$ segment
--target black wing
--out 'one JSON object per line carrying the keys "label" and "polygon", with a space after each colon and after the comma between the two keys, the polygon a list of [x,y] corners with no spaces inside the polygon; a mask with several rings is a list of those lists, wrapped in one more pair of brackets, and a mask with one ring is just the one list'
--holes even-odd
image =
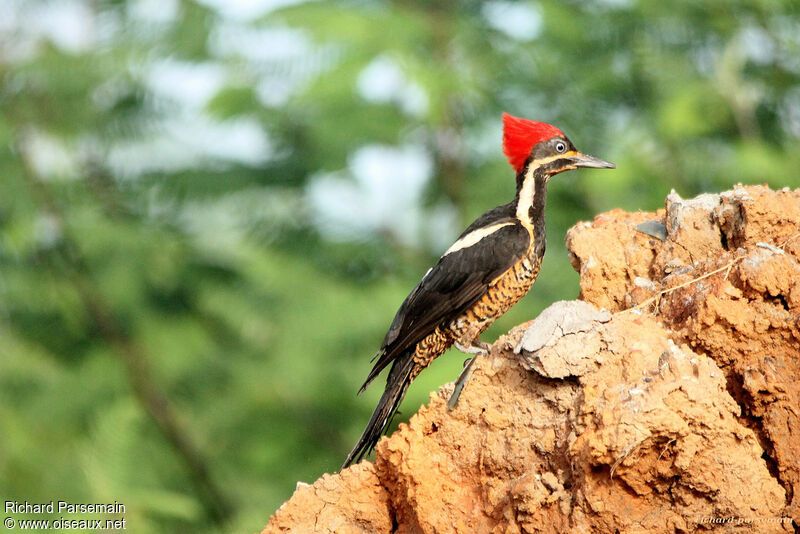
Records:
{"label": "black wing", "polygon": [[[505,219],[492,224],[511,223],[483,237],[474,244],[445,255],[428,272],[403,302],[393,321],[377,355],[378,359],[362,387],[362,391],[377,374],[398,356],[413,346],[439,326],[456,318],[486,293],[490,283],[514,265],[528,250],[530,238],[528,231],[515,220]],[[471,231],[480,231],[470,228],[461,237],[467,236]]]}

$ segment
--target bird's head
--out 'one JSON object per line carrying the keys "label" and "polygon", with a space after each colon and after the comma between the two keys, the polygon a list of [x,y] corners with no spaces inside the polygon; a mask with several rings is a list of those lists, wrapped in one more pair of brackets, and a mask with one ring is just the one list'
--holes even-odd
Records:
{"label": "bird's head", "polygon": [[532,169],[540,169],[546,180],[559,173],[581,167],[604,168],[616,168],[615,164],[579,152],[563,132],[558,128],[549,124],[515,117],[504,113],[503,118],[504,129],[503,142],[503,151],[512,167],[516,170],[518,177],[523,177]]}

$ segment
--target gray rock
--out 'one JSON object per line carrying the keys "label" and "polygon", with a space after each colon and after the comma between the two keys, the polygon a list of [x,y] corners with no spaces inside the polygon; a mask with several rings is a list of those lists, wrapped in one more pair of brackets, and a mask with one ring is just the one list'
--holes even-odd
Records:
{"label": "gray rock", "polygon": [[[549,378],[564,378],[568,376],[579,376],[587,371],[596,363],[594,359],[584,357],[597,351],[586,350],[587,346],[592,347],[599,338],[596,331],[598,324],[608,322],[612,315],[606,310],[599,310],[584,301],[559,301],[544,310],[530,327],[524,333],[514,352],[519,355],[523,366],[527,369]],[[597,352],[601,348],[598,343]]]}

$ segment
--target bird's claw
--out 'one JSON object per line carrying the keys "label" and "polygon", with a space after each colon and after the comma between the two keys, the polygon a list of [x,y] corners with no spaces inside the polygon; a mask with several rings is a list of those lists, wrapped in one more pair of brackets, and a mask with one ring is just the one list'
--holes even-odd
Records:
{"label": "bird's claw", "polygon": [[483,341],[476,339],[469,346],[465,346],[457,341],[454,344],[457,349],[462,352],[468,354],[476,355],[465,360],[463,368],[456,380],[454,384],[454,389],[448,402],[448,409],[452,410],[456,407],[459,398],[462,391],[470,377],[472,372],[472,368],[477,357],[486,355],[490,352],[491,346]]}
{"label": "bird's claw", "polygon": [[467,354],[481,355],[485,355],[489,353],[491,346],[488,344],[479,340],[475,340],[468,346],[463,345],[457,341],[453,345],[460,351]]}
{"label": "bird's claw", "polygon": [[463,368],[456,380],[454,384],[454,389],[448,401],[448,409],[453,410],[456,406],[461,393],[472,372],[472,369],[477,356],[467,359]]}

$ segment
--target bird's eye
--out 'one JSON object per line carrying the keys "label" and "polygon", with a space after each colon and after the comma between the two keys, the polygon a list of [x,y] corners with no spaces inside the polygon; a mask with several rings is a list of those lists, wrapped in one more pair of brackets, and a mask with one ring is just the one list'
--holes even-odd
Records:
{"label": "bird's eye", "polygon": [[555,150],[559,153],[564,153],[566,150],[566,145],[564,142],[558,141],[555,146]]}

